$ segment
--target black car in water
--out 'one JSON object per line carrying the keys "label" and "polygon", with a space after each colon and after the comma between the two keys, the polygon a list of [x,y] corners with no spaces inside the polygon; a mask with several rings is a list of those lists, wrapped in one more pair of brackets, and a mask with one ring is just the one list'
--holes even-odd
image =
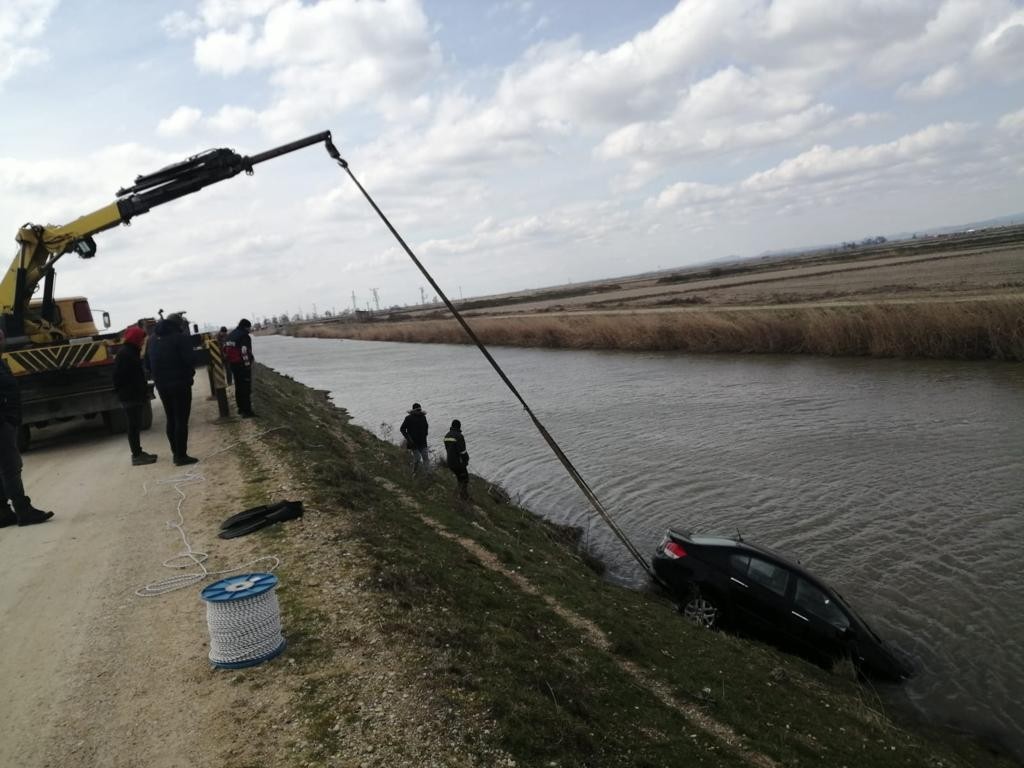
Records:
{"label": "black car in water", "polygon": [[698,624],[708,627],[722,627],[750,634],[826,666],[848,655],[862,674],[896,682],[910,676],[911,668],[852,609],[839,594],[799,565],[767,549],[736,539],[697,535],[670,529],[659,546],[652,564],[656,575],[678,600],[683,614]]}

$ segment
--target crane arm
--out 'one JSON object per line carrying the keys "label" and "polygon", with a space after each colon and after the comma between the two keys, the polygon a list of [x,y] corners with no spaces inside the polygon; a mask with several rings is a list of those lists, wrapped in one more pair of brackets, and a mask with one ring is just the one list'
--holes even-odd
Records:
{"label": "crane arm", "polygon": [[[93,235],[121,224],[156,207],[237,175],[243,171],[250,175],[258,163],[322,142],[333,159],[340,157],[327,130],[252,156],[243,156],[227,148],[211,149],[148,175],[139,175],[131,186],[119,189],[114,202],[63,225],[23,225],[17,233],[18,253],[0,284],[0,312],[4,315],[9,337],[29,333],[34,341],[61,340],[65,335],[52,324],[48,304],[52,304],[53,265],[64,255],[73,251],[83,258],[92,258],[96,251]],[[42,310],[37,315],[28,311],[29,302],[39,283],[46,280]]]}

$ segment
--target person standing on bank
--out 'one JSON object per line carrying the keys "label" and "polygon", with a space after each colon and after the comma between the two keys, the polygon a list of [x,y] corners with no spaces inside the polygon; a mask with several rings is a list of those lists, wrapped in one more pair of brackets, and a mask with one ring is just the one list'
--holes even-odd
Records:
{"label": "person standing on bank", "polygon": [[238,325],[228,336],[225,345],[225,356],[230,365],[235,383],[236,404],[240,416],[246,418],[256,417],[251,404],[252,366],[254,360],[252,349],[252,341],[249,332],[251,328],[251,322],[243,318]]}
{"label": "person standing on bank", "polygon": [[216,340],[221,353],[221,357],[225,362],[224,366],[227,386],[232,386],[233,380],[231,366],[227,363],[225,355],[225,346],[227,342],[228,332],[226,326],[222,326],[216,336]]}
{"label": "person standing on bank", "polygon": [[449,432],[445,435],[444,442],[447,454],[447,465],[458,481],[460,499],[469,499],[468,484],[469,479],[468,470],[469,457],[464,437],[462,433],[460,420],[454,419],[451,424]]}
{"label": "person standing on bank", "polygon": [[[53,517],[53,512],[38,510],[32,506],[30,498],[26,496],[22,481],[22,463],[17,438],[22,416],[19,384],[4,359],[0,358],[0,492],[4,496],[0,508],[0,528],[12,525],[25,526],[44,522]],[[6,343],[6,334],[0,329],[0,353],[4,350]],[[13,513],[7,503],[13,505]]]}
{"label": "person standing on bank", "polygon": [[185,325],[178,315],[170,315],[157,323],[155,333],[150,342],[149,354],[150,366],[155,385],[166,415],[166,430],[175,465],[195,464],[199,460],[187,454],[188,434],[188,424],[191,408],[192,386],[195,373],[192,344]]}
{"label": "person standing on bank", "polygon": [[131,451],[133,466],[148,465],[157,461],[157,456],[143,451],[141,446],[140,437],[143,411],[149,396],[146,377],[141,360],[141,348],[146,339],[146,332],[138,326],[131,326],[124,332],[124,342],[116,355],[113,376],[114,385],[125,412],[128,425],[128,439]]}
{"label": "person standing on bank", "polygon": [[400,426],[400,431],[406,440],[406,448],[412,452],[413,466],[412,470],[414,475],[419,471],[421,463],[428,475],[430,471],[427,438],[429,428],[425,413],[419,403],[414,403]]}

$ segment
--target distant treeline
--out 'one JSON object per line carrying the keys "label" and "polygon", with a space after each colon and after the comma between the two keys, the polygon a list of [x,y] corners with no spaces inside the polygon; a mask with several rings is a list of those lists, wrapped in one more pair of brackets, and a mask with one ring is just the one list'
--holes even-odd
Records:
{"label": "distant treeline", "polygon": [[[666,312],[542,315],[489,318],[474,317],[468,321],[483,342],[494,345],[580,349],[604,349],[706,353],[774,353],[846,356],[1024,361],[1024,299],[984,300],[746,309],[700,309]],[[391,323],[355,323],[295,328],[295,335],[303,336],[425,343],[470,343],[455,320],[427,320]]]}

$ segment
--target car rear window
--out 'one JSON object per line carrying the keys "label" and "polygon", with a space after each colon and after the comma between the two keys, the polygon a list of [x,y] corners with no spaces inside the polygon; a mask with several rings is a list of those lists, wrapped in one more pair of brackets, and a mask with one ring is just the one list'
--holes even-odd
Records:
{"label": "car rear window", "polygon": [[808,613],[840,630],[846,630],[850,625],[850,619],[841,608],[826,593],[802,579],[798,579],[797,582],[794,602],[797,610]]}

